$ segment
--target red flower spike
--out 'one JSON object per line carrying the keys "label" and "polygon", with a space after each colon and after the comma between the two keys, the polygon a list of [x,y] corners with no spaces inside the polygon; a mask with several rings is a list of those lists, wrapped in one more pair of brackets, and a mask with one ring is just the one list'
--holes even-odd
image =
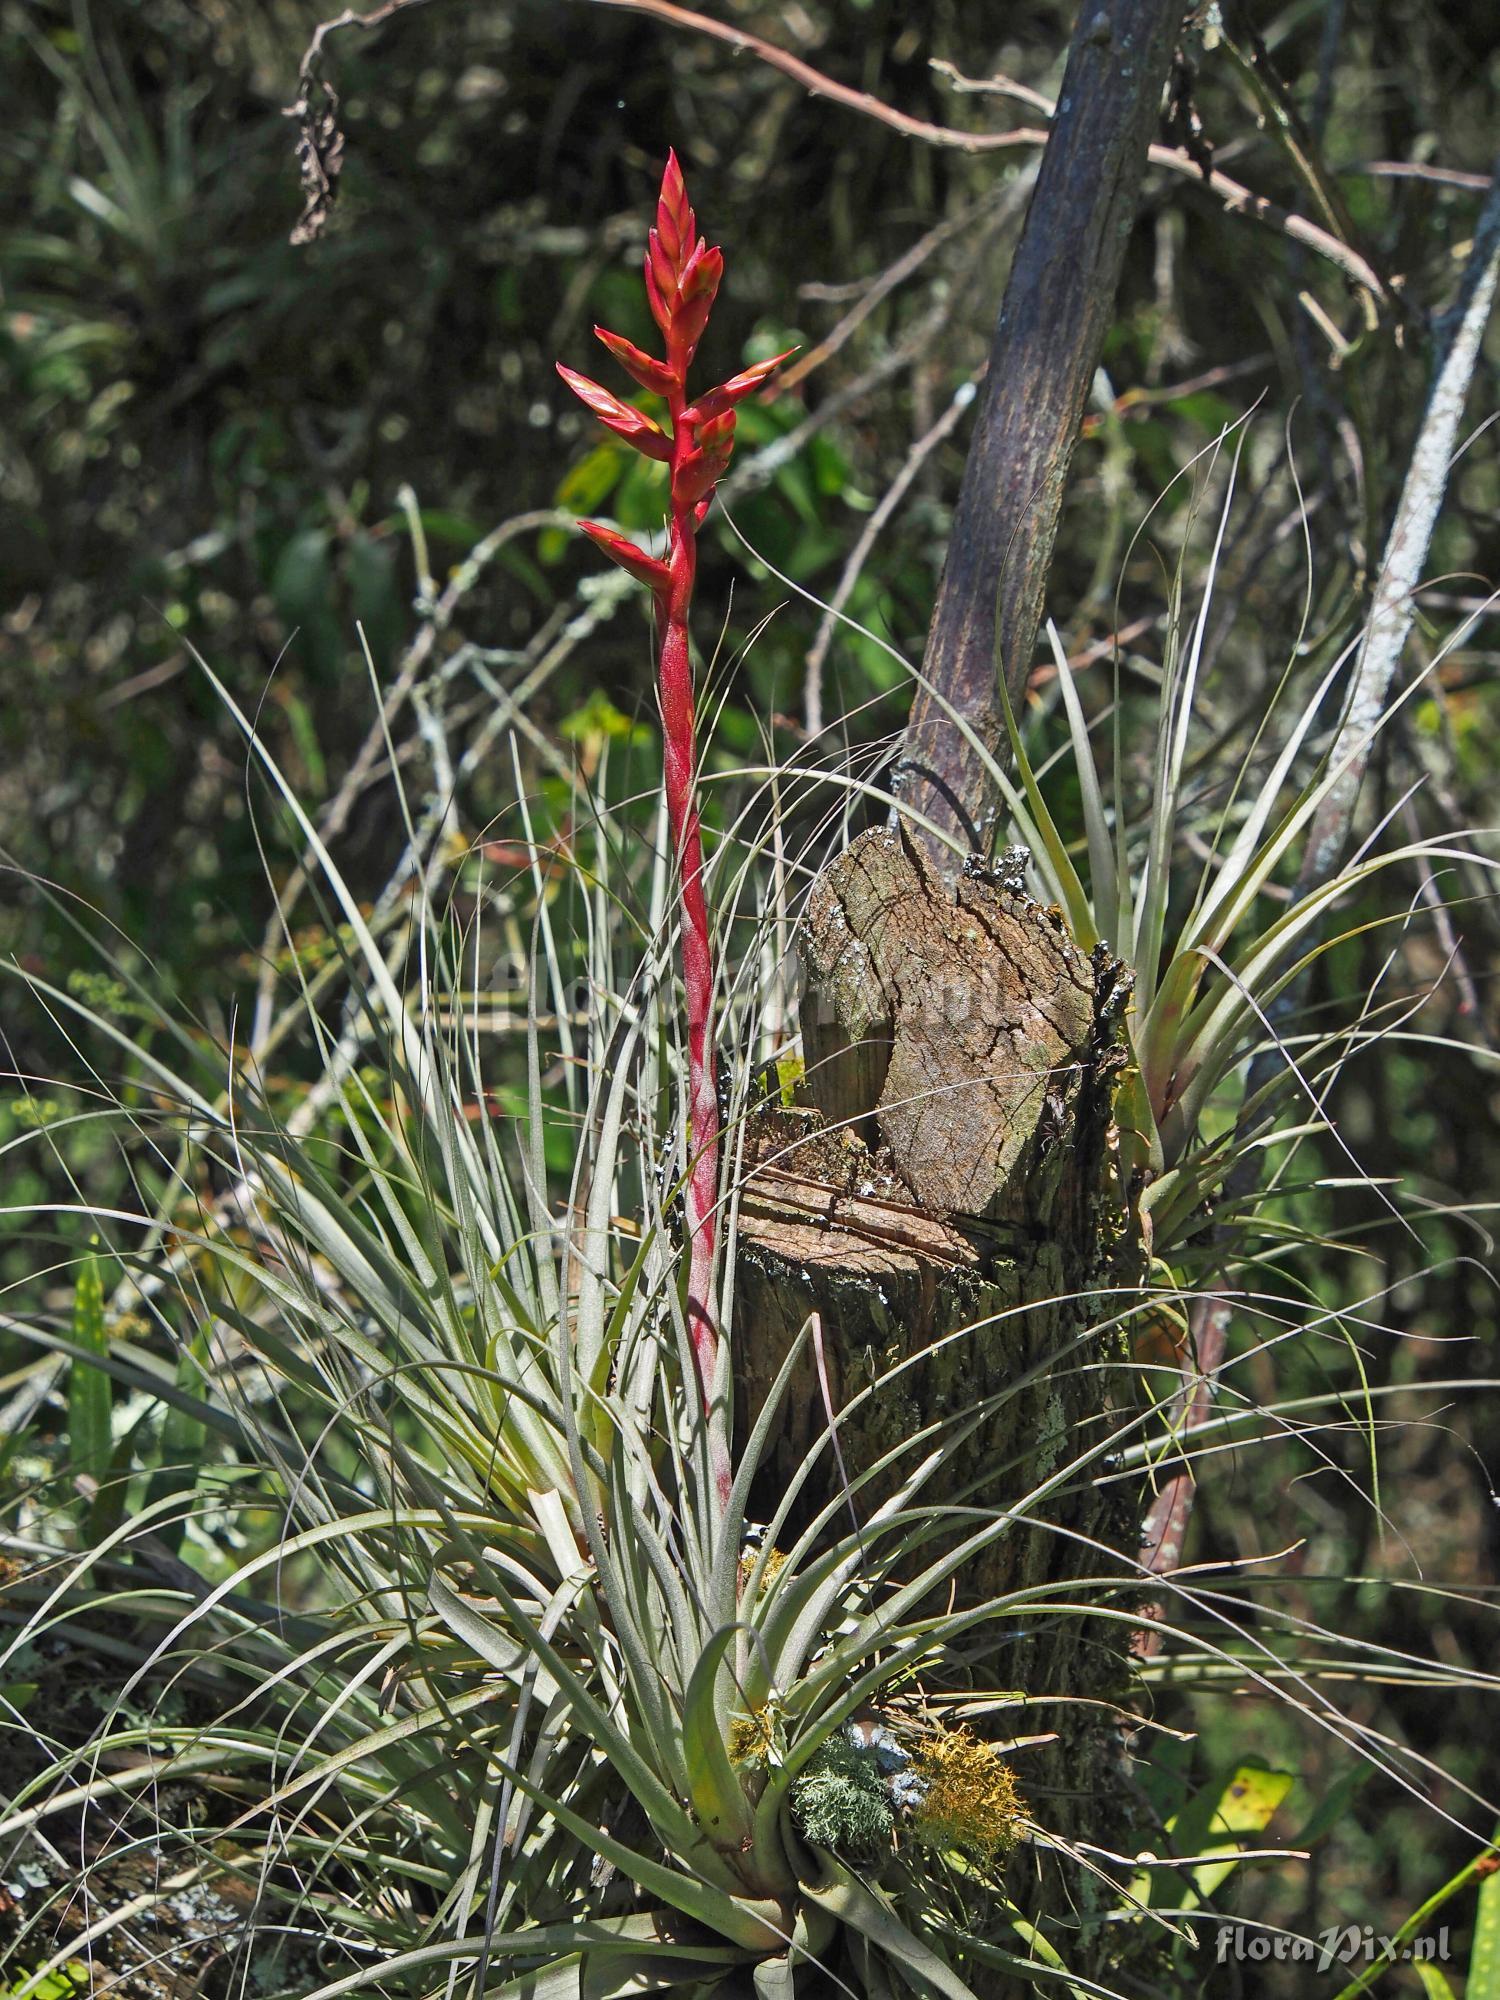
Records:
{"label": "red flower spike", "polygon": [[669,257],[678,269],[686,252],[693,242],[696,231],[696,220],[687,199],[684,179],[674,150],[669,150],[658,202],[656,228]]}
{"label": "red flower spike", "polygon": [[676,376],[666,364],[645,353],[625,338],[596,325],[594,333],[612,355],[643,388],[658,395],[668,396],[676,385]]}
{"label": "red flower spike", "polygon": [[704,498],[711,498],[711,491],[717,476],[716,471],[701,451],[693,450],[678,460],[672,474],[671,495],[674,508],[684,510],[695,508]]}
{"label": "red flower spike", "polygon": [[731,408],[764,384],[772,373],[798,349],[794,347],[769,360],[755,364],[697,399],[692,410],[700,422]]}
{"label": "red flower spike", "polygon": [[591,520],[579,520],[577,524],[580,531],[588,535],[603,552],[636,580],[646,585],[655,594],[663,593],[670,585],[670,571],[666,562],[650,556],[625,537],[613,530]]}
{"label": "red flower spike", "polygon": [[709,453],[717,453],[721,451],[726,465],[732,445],[737,420],[733,409],[716,414],[704,420],[700,417],[697,427],[697,437],[700,448]]}
{"label": "red flower spike", "polygon": [[647,237],[647,266],[663,299],[667,302],[669,310],[675,313],[679,302],[680,286],[680,269],[663,244],[658,231],[652,230]]}
{"label": "red flower spike", "polygon": [[[762,384],[786,356],[756,364],[691,402],[685,376],[722,281],[723,254],[699,237],[678,160],[669,154],[644,261],[644,282],[651,313],[666,342],[666,358],[660,361],[600,327],[595,331],[614,357],[641,386],[666,398],[671,434],[588,379],[562,367],[561,375],[601,421],[639,449],[671,466],[671,504],[666,559],[653,558],[616,531],[588,521],[578,524],[609,557],[654,593],[659,640],[657,673],[663,731],[664,791],[677,871],[681,918],[680,943],[687,1035],[685,1232],[687,1328],[711,1425],[720,1347],[713,1298],[719,1196],[720,1128],[716,1082],[713,933],[704,888],[704,860],[696,791],[699,758],[688,622],[696,575],[697,535],[733,452],[736,404]],[[733,1477],[727,1445],[721,1430],[710,1432],[714,1476],[721,1502],[727,1502]]]}
{"label": "red flower spike", "polygon": [[673,505],[684,508],[694,508],[711,495],[714,486],[727,468],[732,453],[735,419],[732,412],[726,412],[698,430],[699,444],[675,460],[672,483]]}
{"label": "red flower spike", "polygon": [[710,249],[703,240],[699,239],[681,270],[679,281],[679,291],[684,304],[696,299],[706,291],[711,294],[716,291],[722,274],[723,262],[721,249]]}
{"label": "red flower spike", "polygon": [[600,421],[645,455],[663,462],[671,462],[672,442],[653,421],[642,412],[621,402],[606,389],[560,363],[555,364],[561,378]]}

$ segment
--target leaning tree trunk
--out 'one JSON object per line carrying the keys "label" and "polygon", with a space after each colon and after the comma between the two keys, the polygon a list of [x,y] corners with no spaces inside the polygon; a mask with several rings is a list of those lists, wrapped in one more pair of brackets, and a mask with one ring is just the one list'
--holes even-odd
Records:
{"label": "leaning tree trunk", "polygon": [[[1126,1372],[1100,1321],[1100,1298],[1143,1277],[1142,1255],[1113,1172],[1111,1112],[1129,973],[1105,954],[1080,952],[1061,918],[982,863],[998,816],[998,793],[963,725],[997,756],[1003,740],[1000,678],[1019,701],[1030,669],[1066,474],[1110,315],[1149,145],[1183,12],[1182,0],[1086,0],[1073,38],[1053,128],[1008,281],[896,787],[906,818],[863,835],[818,878],[801,926],[806,1103],[793,1113],[765,1112],[755,1128],[742,1200],[736,1318],[755,1338],[736,1341],[740,1404],[751,1413],[810,1311],[819,1312],[829,1395],[836,1410],[903,1359],[929,1354],[856,1410],[839,1433],[850,1476],[926,1425],[997,1396],[996,1410],[948,1468],[934,1499],[1004,1511],[1108,1430]],[[1114,1717],[1130,1682],[1125,1627],[1069,1614],[996,1655],[995,1671],[1035,1703],[1016,1718],[1017,1733],[1056,1729],[1057,1745],[1024,1769],[1041,1823],[1107,1848],[1133,1840]],[[1140,1524],[1113,1489],[1084,1478],[1064,1485],[1033,1520],[1010,1528],[958,1581],[964,1600],[1132,1568]],[[765,1489],[773,1495],[826,1422],[823,1387],[810,1357]],[[1019,1892],[1034,1912],[1088,1908],[1088,1880],[1030,1868]],[[1060,1942],[1076,1971],[1099,1964],[1097,1939]],[[841,1473],[828,1452],[814,1505],[835,1492]],[[919,818],[971,849],[967,867]]]}

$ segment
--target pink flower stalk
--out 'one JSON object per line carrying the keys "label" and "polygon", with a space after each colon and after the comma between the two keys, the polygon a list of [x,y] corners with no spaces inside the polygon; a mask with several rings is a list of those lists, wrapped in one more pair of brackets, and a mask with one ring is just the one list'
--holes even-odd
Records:
{"label": "pink flower stalk", "polygon": [[671,467],[667,555],[655,559],[622,535],[590,520],[578,524],[613,560],[652,591],[659,639],[658,675],[668,816],[680,882],[682,972],[686,997],[690,1168],[685,1192],[689,1249],[688,1324],[706,1409],[711,1401],[718,1340],[711,1300],[719,1174],[719,1121],[713,1016],[714,950],[703,884],[703,854],[696,791],[698,756],[688,623],[696,575],[696,537],[732,455],[736,404],[759,387],[787,355],[759,363],[690,402],[686,376],[710,315],[723,272],[723,253],[700,238],[675,153],[669,153],[643,269],[648,303],[665,342],[665,359],[650,356],[619,335],[596,326],[595,334],[641,387],[666,400],[666,427],[583,376],[557,363],[560,376],[602,423],[640,452]]}

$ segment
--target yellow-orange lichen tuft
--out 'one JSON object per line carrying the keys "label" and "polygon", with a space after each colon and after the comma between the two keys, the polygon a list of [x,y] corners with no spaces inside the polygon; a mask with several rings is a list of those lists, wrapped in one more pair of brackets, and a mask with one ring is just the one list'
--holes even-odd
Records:
{"label": "yellow-orange lichen tuft", "polygon": [[925,1735],[913,1752],[913,1766],[925,1788],[913,1816],[913,1832],[929,1847],[962,1852],[988,1864],[1015,1846],[1025,1821],[1026,1809],[1004,1755],[964,1727]]}

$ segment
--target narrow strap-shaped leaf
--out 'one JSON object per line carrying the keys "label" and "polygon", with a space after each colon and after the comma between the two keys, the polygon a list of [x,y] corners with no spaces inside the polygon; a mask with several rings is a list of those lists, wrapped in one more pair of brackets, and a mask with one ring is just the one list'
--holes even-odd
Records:
{"label": "narrow strap-shaped leaf", "polygon": [[949,1964],[912,1932],[898,1917],[888,1902],[829,1856],[824,1859],[825,1883],[815,1888],[804,1887],[803,1893],[861,1935],[901,1969],[902,1973],[921,1993],[941,1996],[941,2000],[976,2000],[974,1993]]}
{"label": "narrow strap-shaped leaf", "polygon": [[100,1257],[90,1251],[80,1264],[74,1292],[72,1331],[77,1348],[97,1360],[74,1357],[69,1368],[68,1401],[70,1463],[74,1472],[100,1485],[108,1476],[112,1451],[112,1392],[109,1374],[98,1364],[108,1353]]}
{"label": "narrow strap-shaped leaf", "polygon": [[[630,1739],[557,1650],[545,1638],[498,1579],[490,1579],[517,1635],[524,1634],[569,1700],[581,1724],[611,1762],[669,1847],[684,1854],[702,1846],[701,1839],[690,1818],[636,1749]],[[514,1640],[501,1636],[489,1621],[462,1600],[436,1572],[428,1581],[429,1600],[444,1623],[484,1658],[492,1658],[498,1666],[508,1660]],[[512,1773],[519,1789],[536,1790]],[[555,1802],[543,1798],[541,1802],[551,1811]]]}
{"label": "narrow strap-shaped leaf", "polygon": [[742,1785],[728,1757],[722,1727],[717,1685],[721,1666],[741,1627],[732,1623],[715,1632],[704,1647],[689,1682],[683,1702],[683,1741],[692,1802],[700,1824],[716,1846],[737,1845],[751,1838],[753,1813]]}

